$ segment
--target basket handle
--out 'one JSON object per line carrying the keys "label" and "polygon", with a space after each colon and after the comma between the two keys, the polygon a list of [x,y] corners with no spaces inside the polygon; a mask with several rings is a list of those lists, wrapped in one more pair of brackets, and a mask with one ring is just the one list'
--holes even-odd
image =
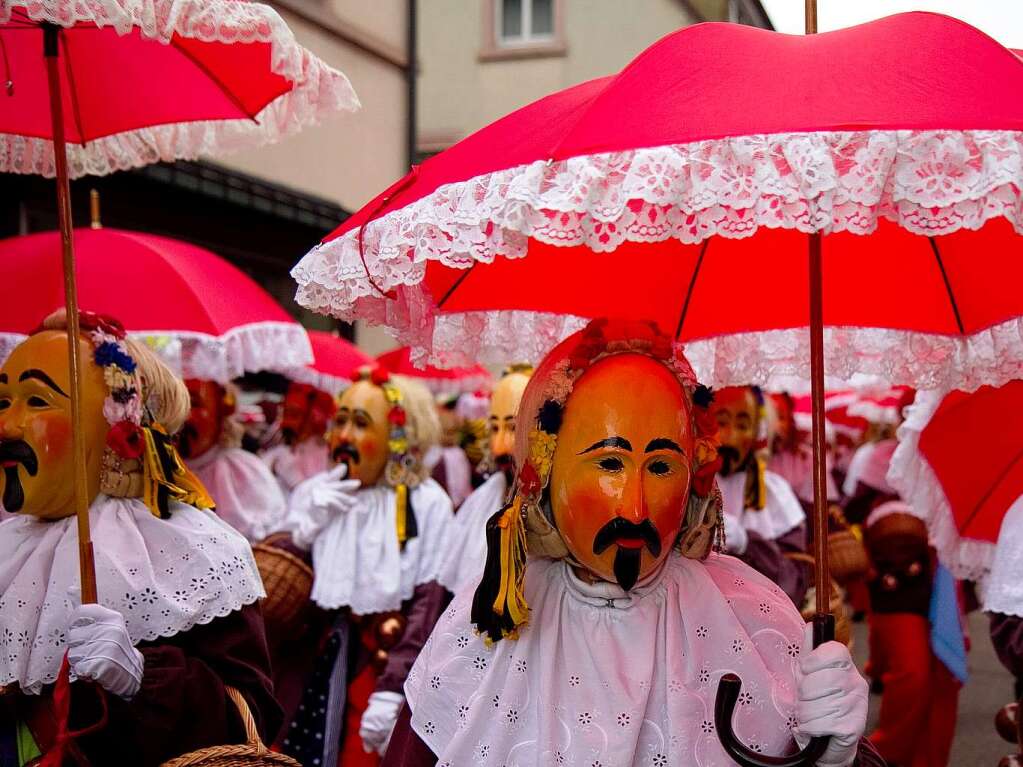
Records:
{"label": "basket handle", "polygon": [[260,736],[252,713],[243,695],[234,687],[225,684],[225,692],[236,708],[242,720],[246,735],[246,743],[255,748],[260,755],[269,752]]}

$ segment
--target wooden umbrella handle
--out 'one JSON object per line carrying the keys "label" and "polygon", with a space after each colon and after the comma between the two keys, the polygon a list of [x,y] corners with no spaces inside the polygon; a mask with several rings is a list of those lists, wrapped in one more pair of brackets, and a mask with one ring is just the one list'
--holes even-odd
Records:
{"label": "wooden umbrella handle", "polygon": [[[715,701],[715,726],[720,743],[729,757],[742,767],[809,767],[816,764],[827,748],[831,736],[813,737],[805,748],[794,754],[778,757],[755,752],[740,741],[734,732],[732,720],[742,686],[740,678],[736,674],[726,673],[720,679]],[[813,644],[815,648],[825,642],[833,640],[835,627],[834,616],[829,614],[818,614],[813,619]]]}
{"label": "wooden umbrella handle", "polygon": [[79,545],[81,598],[83,604],[97,602],[96,582],[88,514],[89,506],[85,444],[81,421],[81,399],[82,365],[79,342],[80,332],[73,240],[73,231],[64,125],[59,57],[60,27],[51,23],[44,23],[42,27],[43,35],[43,55],[46,60],[52,122],[55,174],[56,178],[59,228],[61,235],[66,311],[67,315],[71,413],[73,437],[73,477],[75,507]]}

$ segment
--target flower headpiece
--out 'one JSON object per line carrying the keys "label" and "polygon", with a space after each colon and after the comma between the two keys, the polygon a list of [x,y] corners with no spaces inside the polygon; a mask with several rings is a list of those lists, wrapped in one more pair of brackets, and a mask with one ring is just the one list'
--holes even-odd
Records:
{"label": "flower headpiece", "polygon": [[[653,323],[612,322],[598,318],[584,328],[570,352],[546,373],[535,420],[527,436],[528,452],[518,472],[513,501],[488,522],[488,553],[484,576],[474,598],[472,617],[478,629],[494,641],[515,635],[528,618],[528,610],[522,590],[528,537],[540,552],[557,557],[568,556],[567,548],[541,509],[544,492],[548,486],[564,409],[578,379],[599,360],[619,354],[639,353],[660,361],[674,374],[693,406],[694,449],[691,458],[693,479],[686,525],[677,545],[685,555],[700,558],[708,553],[720,518],[720,495],[713,480],[721,464],[716,436],[717,426],[709,410],[714,398],[711,390],[698,384],[695,373],[683,353],[682,346],[661,334]],[[520,418],[535,414],[520,412]]]}
{"label": "flower headpiece", "polygon": [[152,418],[146,405],[139,367],[126,342],[126,331],[117,320],[90,312],[80,312],[78,324],[93,346],[93,362],[102,370],[108,393],[103,406],[103,414],[110,425],[102,462],[101,491],[109,495],[124,497],[141,497],[154,515],[161,518],[169,518],[169,501],[176,500],[201,508],[213,508],[213,503],[203,485],[182,462],[170,437],[163,426]]}

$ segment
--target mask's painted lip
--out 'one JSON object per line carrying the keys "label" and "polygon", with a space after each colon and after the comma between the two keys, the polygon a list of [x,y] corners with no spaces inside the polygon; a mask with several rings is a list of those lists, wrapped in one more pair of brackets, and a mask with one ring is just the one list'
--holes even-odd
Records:
{"label": "mask's painted lip", "polygon": [[615,542],[619,547],[629,549],[637,549],[642,548],[646,545],[644,539],[623,538],[615,540]]}
{"label": "mask's painted lip", "polygon": [[11,468],[19,466],[21,462],[14,460],[9,460],[0,462],[0,467],[5,468]]}

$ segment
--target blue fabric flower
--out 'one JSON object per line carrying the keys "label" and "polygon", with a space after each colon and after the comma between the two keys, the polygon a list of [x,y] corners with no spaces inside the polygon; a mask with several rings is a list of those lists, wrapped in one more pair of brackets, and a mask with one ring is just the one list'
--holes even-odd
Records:
{"label": "blue fabric flower", "polygon": [[136,363],[132,357],[121,350],[118,344],[111,342],[103,342],[97,346],[94,352],[94,361],[99,366],[104,367],[115,365],[129,374],[133,373],[136,367]]}

